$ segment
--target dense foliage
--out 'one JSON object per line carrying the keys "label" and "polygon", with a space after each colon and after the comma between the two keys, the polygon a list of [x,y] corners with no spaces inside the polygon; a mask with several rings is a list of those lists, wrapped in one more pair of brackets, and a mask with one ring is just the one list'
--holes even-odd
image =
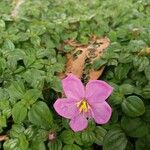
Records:
{"label": "dense foliage", "polygon": [[[106,150],[150,150],[150,67],[150,1],[146,0],[82,0],[25,0],[20,6],[17,15],[13,16],[11,15],[16,3],[20,0],[1,0],[0,3],[0,135],[6,135],[9,139],[0,142],[0,149],[9,150],[69,150],[91,150],[96,148]],[[60,80],[57,75],[65,69],[66,58],[65,57],[66,49],[62,50],[61,45],[65,39],[75,39],[81,43],[88,43],[89,38],[92,34],[99,36],[106,36],[111,40],[111,44],[100,60],[96,61],[92,67],[98,70],[101,66],[106,65],[104,72],[101,78],[106,81],[114,87],[114,92],[108,100],[113,109],[113,114],[111,120],[106,125],[100,126],[96,125],[93,121],[89,122],[88,128],[84,131],[77,133],[72,132],[68,124],[68,120],[62,118],[54,111],[53,106],[54,101],[59,97],[62,90]]]}

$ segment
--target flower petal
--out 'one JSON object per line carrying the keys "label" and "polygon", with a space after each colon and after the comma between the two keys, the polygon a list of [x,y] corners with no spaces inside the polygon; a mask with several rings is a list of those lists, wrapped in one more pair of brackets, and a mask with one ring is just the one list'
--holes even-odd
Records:
{"label": "flower petal", "polygon": [[112,93],[113,89],[110,85],[103,81],[99,80],[91,80],[91,82],[90,80],[86,86],[86,97],[89,103],[92,102],[99,102],[97,103],[101,102],[104,102],[110,95]]}
{"label": "flower petal", "polygon": [[88,122],[86,118],[83,114],[79,114],[79,115],[75,117],[72,119],[71,119],[70,123],[69,123],[71,128],[74,132],[78,132],[84,130],[86,127],[87,129],[88,123]]}
{"label": "flower petal", "polygon": [[69,119],[73,118],[76,114],[77,116],[78,111],[79,112],[76,105],[76,101],[71,99],[56,99],[58,100],[54,103],[54,107],[57,113],[62,116]]}
{"label": "flower petal", "polygon": [[65,93],[65,95],[69,98],[71,98],[77,100],[81,100],[83,97],[84,99],[85,93],[84,87],[82,83],[75,75],[71,74],[69,74],[66,78],[62,80],[63,89]]}
{"label": "flower petal", "polygon": [[110,118],[112,113],[112,109],[111,108],[107,102],[102,102],[104,103],[94,103],[96,104],[93,103],[91,107],[92,107],[93,115],[93,117],[96,123],[100,124],[104,124],[108,122]]}

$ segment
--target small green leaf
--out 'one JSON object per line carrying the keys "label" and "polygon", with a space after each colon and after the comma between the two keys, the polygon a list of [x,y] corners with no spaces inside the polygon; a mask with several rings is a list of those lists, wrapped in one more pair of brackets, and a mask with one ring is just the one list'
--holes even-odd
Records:
{"label": "small green leaf", "polygon": [[26,117],[27,113],[27,109],[21,101],[17,103],[16,103],[13,108],[12,111],[12,116],[15,123],[19,123],[23,122]]}
{"label": "small green leaf", "polygon": [[73,144],[74,142],[74,133],[73,132],[69,130],[66,130],[62,132],[60,136],[62,141],[66,144]]}
{"label": "small green leaf", "polygon": [[145,75],[148,81],[149,80],[150,82],[150,65],[146,67],[144,71],[145,73]]}
{"label": "small green leaf", "polygon": [[45,144],[43,142],[39,141],[35,141],[31,142],[29,149],[30,150],[46,150]]}
{"label": "small green leaf", "polygon": [[51,114],[50,110],[46,104],[47,103],[45,103],[41,101],[38,102],[35,103],[35,105],[34,103],[28,113],[29,121],[35,125],[40,126],[46,129],[49,129],[52,123],[52,114]]}
{"label": "small green leaf", "polygon": [[40,96],[41,98],[41,91],[37,89],[31,89],[27,91],[24,95],[22,99],[22,101],[25,101],[23,102],[27,105],[25,106],[29,106],[32,105]]}
{"label": "small green leaf", "polygon": [[145,111],[145,107],[143,102],[139,97],[135,96],[130,96],[126,98],[127,99],[123,101],[121,105],[122,107],[123,112],[127,115],[131,117],[136,117],[142,115]]}
{"label": "small green leaf", "polygon": [[149,145],[150,141],[150,135],[147,135],[147,136],[137,139],[135,147],[135,150],[149,150],[150,148],[150,143]]}
{"label": "small green leaf", "polygon": [[23,95],[25,92],[25,88],[23,83],[20,79],[20,81],[16,81],[12,82],[11,86],[8,88],[8,93],[9,93],[11,98],[17,99],[21,99]]}
{"label": "small green leaf", "polygon": [[133,64],[135,68],[138,68],[138,72],[141,72],[145,70],[145,68],[149,66],[149,59],[147,57],[143,56],[142,57],[140,56],[141,57],[137,56],[133,58]]}
{"label": "small green leaf", "polygon": [[120,89],[119,86],[115,85],[114,86],[114,90],[111,96],[109,97],[109,101],[112,105],[116,105],[121,104],[124,98],[124,94],[123,93]]}
{"label": "small green leaf", "polygon": [[134,86],[133,86],[129,84],[122,84],[120,87],[120,89],[124,95],[132,94],[134,91]]}
{"label": "small green leaf", "polygon": [[10,135],[11,137],[15,137],[18,138],[22,132],[23,133],[25,130],[25,129],[22,125],[18,124],[13,124],[11,129],[10,131]]}
{"label": "small green leaf", "polygon": [[34,136],[34,129],[31,125],[31,127],[29,126],[24,132],[25,136],[26,134],[27,139],[29,139],[29,140],[33,138]]}
{"label": "small green leaf", "polygon": [[14,50],[15,49],[15,45],[14,44],[11,40],[7,39],[4,43],[4,49],[9,50]]}
{"label": "small green leaf", "polygon": [[81,150],[81,148],[77,145],[74,144],[70,145],[65,145],[62,150]]}
{"label": "small green leaf", "polygon": [[146,99],[150,99],[150,84],[146,85],[142,90],[142,96]]}
{"label": "small green leaf", "polygon": [[121,63],[128,63],[132,62],[133,58],[133,57],[130,53],[126,53],[124,52],[120,54],[119,61]]}
{"label": "small green leaf", "polygon": [[94,140],[95,142],[95,135],[93,131],[86,131],[85,129],[85,131],[81,133],[81,138],[83,143],[86,144],[90,145],[93,144]]}
{"label": "small green leaf", "polygon": [[35,37],[31,37],[31,39],[30,39],[32,44],[35,46],[40,46],[40,44],[41,40],[39,36],[33,36]]}
{"label": "small green leaf", "polygon": [[62,143],[58,138],[57,140],[49,142],[48,145],[49,150],[62,150]]}
{"label": "small green leaf", "polygon": [[0,20],[0,30],[4,30],[5,28],[5,23],[1,18]]}
{"label": "small green leaf", "polygon": [[16,136],[18,137],[13,137],[13,139],[7,140],[4,144],[4,149],[9,150],[16,150],[14,149],[19,150],[28,150],[29,142],[27,140],[25,135],[21,132]]}
{"label": "small green leaf", "polygon": [[18,149],[19,140],[15,138],[16,139],[10,139],[5,142],[3,146],[4,148],[4,150],[13,150]]}
{"label": "small green leaf", "polygon": [[20,32],[17,34],[17,40],[22,42],[23,41],[27,41],[29,38],[29,34],[28,33]]}
{"label": "small green leaf", "polygon": [[131,65],[129,64],[119,64],[115,69],[115,77],[119,80],[121,80],[127,78],[127,75],[130,69],[131,69]]}
{"label": "small green leaf", "polygon": [[5,116],[0,115],[0,128],[5,127],[7,127],[6,118]]}
{"label": "small green leaf", "polygon": [[61,92],[62,91],[62,87],[60,79],[56,77],[53,77],[50,83],[52,89],[53,89],[57,92]]}
{"label": "small green leaf", "polygon": [[142,137],[148,133],[148,128],[145,122],[139,118],[133,118],[123,117],[121,121],[121,125],[124,130],[129,136],[134,137]]}
{"label": "small green leaf", "polygon": [[150,123],[150,105],[146,105],[145,109],[145,113],[142,115],[142,119],[145,121]]}
{"label": "small green leaf", "polygon": [[98,145],[102,145],[103,143],[103,139],[107,132],[104,128],[100,126],[96,126],[95,131],[94,129],[95,134],[95,138],[96,137],[94,142]]}
{"label": "small green leaf", "polygon": [[101,67],[107,63],[107,60],[105,60],[101,58],[102,59],[95,60],[93,64],[93,68],[96,70],[100,69]]}
{"label": "small green leaf", "polygon": [[104,139],[103,146],[103,150],[124,150],[127,144],[127,139],[124,132],[120,129],[119,128],[116,128],[109,130],[105,136]]}
{"label": "small green leaf", "polygon": [[20,150],[28,150],[29,143],[28,142],[25,135],[24,134],[20,134],[18,138],[19,140],[19,145],[18,146]]}

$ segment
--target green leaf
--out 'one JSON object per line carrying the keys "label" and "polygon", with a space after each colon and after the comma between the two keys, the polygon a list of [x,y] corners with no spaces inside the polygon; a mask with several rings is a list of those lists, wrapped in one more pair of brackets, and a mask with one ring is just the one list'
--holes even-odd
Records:
{"label": "green leaf", "polygon": [[117,33],[115,31],[111,30],[108,35],[111,41],[113,42],[117,40]]}
{"label": "green leaf", "polygon": [[17,103],[16,103],[13,108],[12,111],[12,116],[15,123],[19,123],[23,122],[27,115],[27,109],[21,101]]}
{"label": "green leaf", "polygon": [[31,37],[31,39],[30,39],[32,44],[35,46],[40,46],[40,44],[41,40],[39,36],[33,36],[35,37]]}
{"label": "green leaf", "polygon": [[74,135],[73,131],[67,130],[66,130],[62,132],[60,136],[62,141],[66,144],[73,144],[74,142]]}
{"label": "green leaf", "polygon": [[31,144],[29,148],[29,150],[46,150],[45,144],[43,142],[39,141],[34,141],[32,142],[31,143]]}
{"label": "green leaf", "polygon": [[145,113],[142,115],[142,119],[147,122],[150,123],[150,105],[146,105],[145,109]]}
{"label": "green leaf", "polygon": [[115,69],[115,75],[118,80],[121,80],[127,78],[127,75],[130,69],[131,69],[131,65],[129,64],[119,64]]}
{"label": "green leaf", "polygon": [[127,144],[127,139],[125,134],[122,130],[118,128],[114,128],[114,129],[109,130],[105,136],[104,139],[103,146],[103,150],[124,150]]}
{"label": "green leaf", "polygon": [[140,72],[145,70],[146,67],[149,67],[149,63],[150,63],[148,58],[146,57],[142,57],[142,61],[139,65],[138,71]]}
{"label": "green leaf", "polygon": [[57,92],[61,92],[62,91],[62,87],[60,79],[54,76],[50,82],[51,88],[55,90]]}
{"label": "green leaf", "polygon": [[6,118],[5,116],[0,115],[0,128],[5,127],[7,127]]}
{"label": "green leaf", "polygon": [[119,118],[119,113],[117,109],[113,108],[111,119],[112,124],[113,123],[117,123]]}
{"label": "green leaf", "polygon": [[0,30],[4,30],[6,25],[5,26],[5,22],[1,19],[0,20]]}
{"label": "green leaf", "polygon": [[149,80],[150,82],[150,66],[147,66],[144,71],[145,73],[145,75],[148,81]]}
{"label": "green leaf", "polygon": [[19,146],[18,146],[20,150],[28,150],[29,142],[27,140],[25,135],[24,134],[20,134],[18,138],[19,140]]}
{"label": "green leaf", "polygon": [[31,126],[29,126],[24,132],[24,133],[29,141],[31,139],[33,138],[35,134],[34,135],[35,131],[34,133],[34,128]]}
{"label": "green leaf", "polygon": [[45,71],[36,69],[30,69],[28,70],[22,75],[23,77],[26,81],[26,82],[30,84],[32,88],[37,89],[42,89],[44,84],[45,76]]}
{"label": "green leaf", "polygon": [[147,136],[137,139],[135,147],[135,150],[149,150],[150,148],[150,143],[149,145],[150,141],[150,135],[147,135]]}
{"label": "green leaf", "polygon": [[143,102],[139,97],[135,96],[130,96],[128,97],[123,101],[121,105],[122,107],[123,112],[127,115],[131,117],[136,117],[142,115],[145,111],[145,107]]}
{"label": "green leaf", "polygon": [[95,140],[95,135],[93,131],[89,131],[85,130],[85,131],[81,133],[81,139],[83,143],[84,144],[88,144],[89,145],[93,144],[93,143]]}
{"label": "green leaf", "polygon": [[105,60],[101,58],[102,59],[95,60],[93,64],[93,68],[96,70],[100,69],[101,67],[107,63],[107,60]]}
{"label": "green leaf", "polygon": [[124,95],[132,94],[134,91],[134,86],[133,86],[129,84],[122,84],[120,87],[120,89]]}
{"label": "green leaf", "polygon": [[27,91],[26,92],[23,97],[22,100],[25,104],[27,107],[33,104],[33,102],[34,104],[36,100],[40,97],[41,97],[41,93],[42,94],[40,90],[36,89],[31,89]]}
{"label": "green leaf", "polygon": [[103,143],[104,136],[105,136],[107,132],[104,128],[100,126],[96,126],[95,131],[94,129],[95,134],[95,138],[96,137],[94,142],[98,145],[102,145]]}
{"label": "green leaf", "polygon": [[23,133],[25,131],[25,127],[24,129],[23,125],[15,124],[13,124],[11,129],[10,132],[10,136],[13,137],[18,138],[22,132]]}
{"label": "green leaf", "polygon": [[150,97],[150,84],[148,85],[147,85],[143,88],[142,89],[142,95],[145,99],[149,99]]}
{"label": "green leaf", "polygon": [[62,117],[62,126],[66,129],[70,129],[69,123],[69,119],[68,119]]}
{"label": "green leaf", "polygon": [[6,60],[4,58],[0,58],[0,74],[1,76],[3,72],[6,67]]}
{"label": "green leaf", "polygon": [[133,142],[132,144],[129,140],[125,149],[126,150],[134,150],[134,147]]}
{"label": "green leaf", "polygon": [[11,139],[7,140],[4,144],[4,150],[28,150],[29,143],[28,142],[24,134],[20,133],[20,135],[16,138]]}
{"label": "green leaf", "polygon": [[15,138],[16,139],[10,139],[5,142],[3,146],[4,148],[4,150],[13,150],[18,149],[19,140]]}
{"label": "green leaf", "polygon": [[49,142],[48,145],[49,150],[62,150],[62,143],[58,138],[57,140]]}
{"label": "green leaf", "polygon": [[129,47],[129,50],[133,52],[137,52],[143,48],[147,46],[145,42],[142,40],[131,40],[128,47]]}
{"label": "green leaf", "polygon": [[30,122],[34,124],[35,125],[43,127],[41,128],[49,129],[52,124],[52,115],[50,111],[50,110],[46,104],[47,103],[45,103],[41,101],[38,102],[35,103],[35,105],[34,103],[28,113],[28,117]]}
{"label": "green leaf", "polygon": [[138,118],[133,118],[123,117],[121,121],[121,125],[124,130],[129,136],[134,137],[142,137],[148,133],[148,128],[146,124],[142,119]]}
{"label": "green leaf", "polygon": [[81,132],[78,132],[74,134],[74,140],[76,144],[80,145],[84,145],[84,143],[82,141]]}
{"label": "green leaf", "polygon": [[25,92],[25,88],[23,83],[20,79],[20,81],[16,81],[12,82],[11,86],[8,88],[8,92],[11,98],[16,99],[21,99],[23,95]]}
{"label": "green leaf", "polygon": [[22,42],[23,41],[27,41],[29,38],[29,34],[28,33],[20,32],[17,34],[17,40]]}
{"label": "green leaf", "polygon": [[118,61],[121,63],[128,63],[132,62],[133,58],[133,56],[129,53],[121,53]]}
{"label": "green leaf", "polygon": [[133,58],[133,66],[136,68],[138,68],[138,72],[141,72],[145,70],[145,68],[149,66],[149,59],[147,57],[143,56],[142,57],[140,56],[141,57],[137,56]]}
{"label": "green leaf", "polygon": [[4,44],[3,48],[7,50],[14,50],[15,49],[15,45],[14,44],[11,40],[7,39],[4,43]]}
{"label": "green leaf", "polygon": [[70,145],[65,145],[62,150],[80,150],[82,149],[78,146],[74,144]]}
{"label": "green leaf", "polygon": [[109,97],[109,101],[112,105],[116,105],[121,104],[124,98],[124,94],[121,89],[121,88],[118,87],[120,86],[115,85],[114,88],[112,95]]}

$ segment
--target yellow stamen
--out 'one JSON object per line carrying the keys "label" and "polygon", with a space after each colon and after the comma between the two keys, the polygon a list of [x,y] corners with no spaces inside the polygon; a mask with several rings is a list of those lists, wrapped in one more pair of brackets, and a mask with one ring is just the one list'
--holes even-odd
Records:
{"label": "yellow stamen", "polygon": [[82,100],[77,103],[76,104],[79,109],[80,112],[89,112],[87,111],[91,108],[90,107],[86,100]]}

